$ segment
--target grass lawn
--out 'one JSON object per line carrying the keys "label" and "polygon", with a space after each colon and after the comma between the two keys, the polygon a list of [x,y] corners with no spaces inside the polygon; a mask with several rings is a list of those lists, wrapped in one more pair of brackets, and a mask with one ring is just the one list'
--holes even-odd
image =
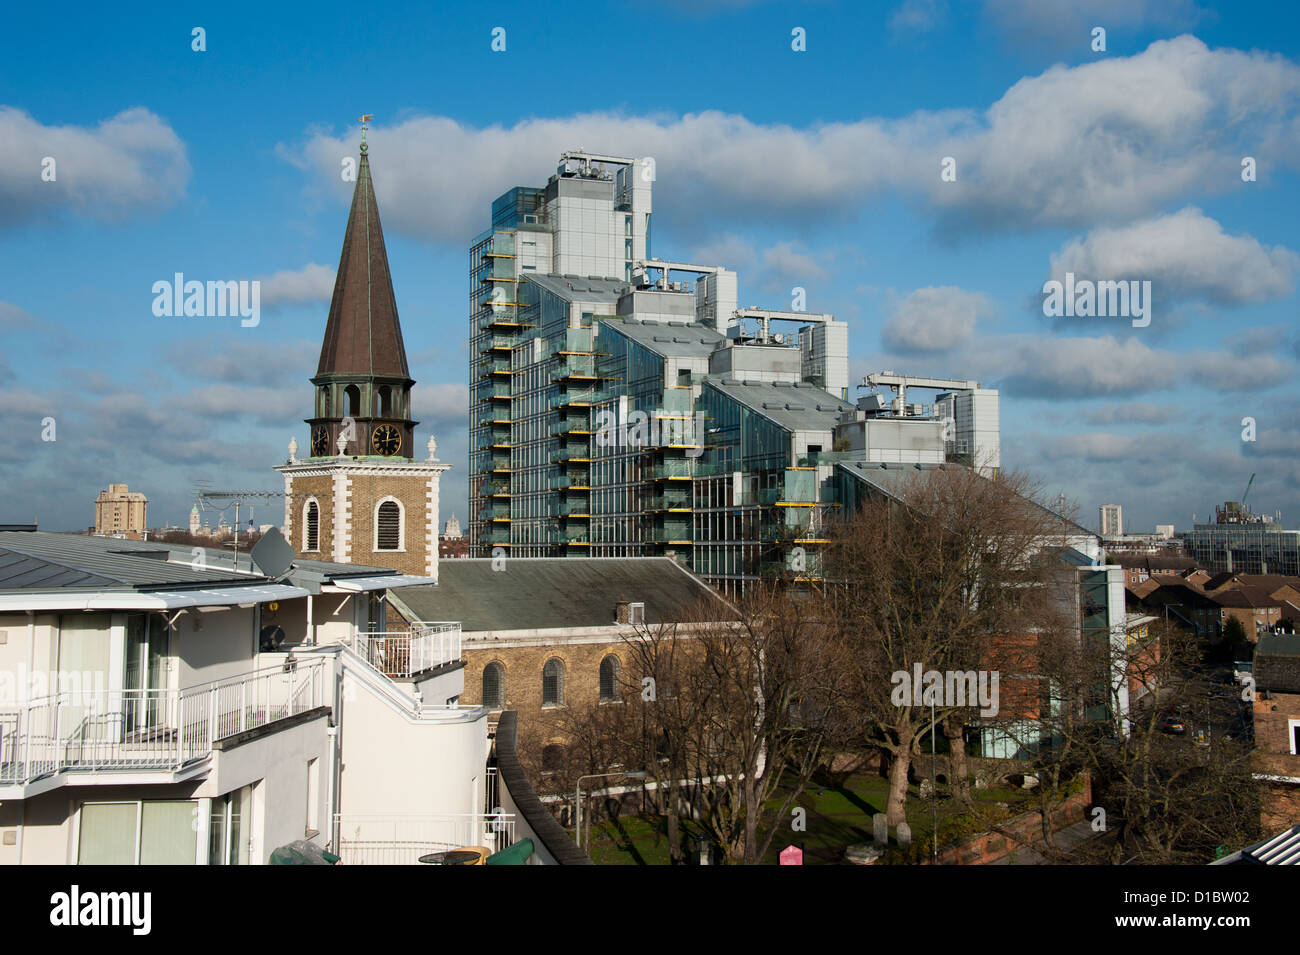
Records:
{"label": "grass lawn", "polygon": [[[804,849],[804,864],[842,864],[844,849],[850,844],[872,840],[872,815],[885,809],[889,781],[875,774],[852,775],[840,786],[810,784],[797,802],[806,812],[804,832],[791,831],[788,821],[784,831],[778,834],[764,862],[777,865],[779,851],[792,844]],[[660,817],[625,814],[615,821],[605,820],[592,825],[590,855],[596,864],[669,865],[669,849],[664,820]],[[906,813],[915,843],[930,841],[933,831],[933,811],[937,808],[941,834],[946,821],[968,814],[947,795],[943,786],[937,804],[921,799],[917,787],[910,787]],[[999,788],[974,791],[976,804],[992,806],[999,801],[1014,806],[1028,795],[1019,789]],[[698,834],[698,826],[687,820],[682,820],[682,832],[690,838]],[[769,803],[775,810],[783,799],[779,794]]]}

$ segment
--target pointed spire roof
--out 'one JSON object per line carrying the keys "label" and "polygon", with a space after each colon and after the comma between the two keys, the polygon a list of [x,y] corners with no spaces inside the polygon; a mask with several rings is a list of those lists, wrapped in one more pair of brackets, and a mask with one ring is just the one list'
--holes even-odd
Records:
{"label": "pointed spire roof", "polygon": [[356,182],[316,375],[373,376],[410,379],[383,235],[369,167],[367,146],[363,139]]}

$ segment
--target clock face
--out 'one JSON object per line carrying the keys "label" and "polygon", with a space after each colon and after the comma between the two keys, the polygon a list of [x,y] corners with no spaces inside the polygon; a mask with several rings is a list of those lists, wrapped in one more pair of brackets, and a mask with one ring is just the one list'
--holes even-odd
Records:
{"label": "clock face", "polygon": [[394,426],[385,424],[376,427],[372,433],[372,446],[380,455],[391,456],[399,452],[402,445],[401,433]]}
{"label": "clock face", "polygon": [[324,457],[329,455],[330,447],[328,428],[323,425],[318,425],[313,431],[311,448],[313,456],[320,457]]}

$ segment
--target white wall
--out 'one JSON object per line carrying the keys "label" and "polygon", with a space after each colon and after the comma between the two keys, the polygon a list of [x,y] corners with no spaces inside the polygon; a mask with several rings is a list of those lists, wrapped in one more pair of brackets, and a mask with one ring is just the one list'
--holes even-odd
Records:
{"label": "white wall", "polygon": [[345,672],[343,684],[343,713],[341,723],[341,752],[342,766],[339,812],[352,813],[419,812],[482,812],[483,791],[488,748],[486,710],[452,712],[444,722],[411,721],[374,694],[367,685]]}
{"label": "white wall", "polygon": [[253,669],[256,649],[256,610],[252,607],[232,607],[216,612],[201,613],[196,610],[185,611],[176,619],[171,641],[172,654],[178,661],[177,687],[186,687],[231,677]]}

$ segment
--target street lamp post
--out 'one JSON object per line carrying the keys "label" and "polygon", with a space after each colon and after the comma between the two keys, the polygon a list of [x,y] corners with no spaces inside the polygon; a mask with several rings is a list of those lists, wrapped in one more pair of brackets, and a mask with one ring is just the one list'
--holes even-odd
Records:
{"label": "street lamp post", "polygon": [[646,779],[647,773],[643,770],[582,775],[578,778],[575,789],[575,840],[579,848],[582,848],[581,831],[581,785],[583,780],[616,777],[620,777],[628,779]]}

